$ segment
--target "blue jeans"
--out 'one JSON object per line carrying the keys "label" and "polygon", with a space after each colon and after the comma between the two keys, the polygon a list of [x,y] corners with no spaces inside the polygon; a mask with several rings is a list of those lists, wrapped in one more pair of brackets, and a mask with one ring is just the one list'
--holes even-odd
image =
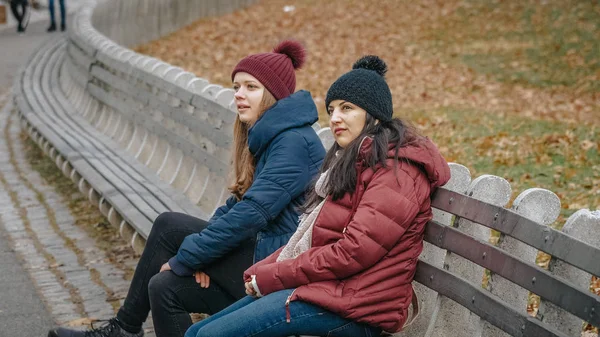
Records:
{"label": "blue jeans", "polygon": [[[56,26],[55,15],[54,0],[49,0],[48,3],[50,15],[51,24]],[[60,13],[61,17],[61,21],[62,25],[66,25],[66,21],[65,15],[66,17],[65,8],[65,0],[59,0]]]}
{"label": "blue jeans", "polygon": [[328,336],[333,337],[368,337],[380,335],[381,329],[357,323],[339,316],[320,307],[301,301],[293,301],[289,304],[290,322],[286,322],[286,311],[285,302],[294,289],[288,289],[273,293],[258,299],[248,296],[236,302],[218,313],[191,326],[186,333],[184,337],[240,337],[244,336],[283,337],[297,335]]}

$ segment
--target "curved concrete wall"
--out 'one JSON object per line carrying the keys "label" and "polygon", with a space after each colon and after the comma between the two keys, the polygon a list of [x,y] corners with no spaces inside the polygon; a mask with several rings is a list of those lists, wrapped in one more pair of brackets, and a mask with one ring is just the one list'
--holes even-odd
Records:
{"label": "curved concrete wall", "polygon": [[255,0],[122,0],[104,0],[97,5],[92,16],[92,24],[97,30],[113,41],[124,46],[132,46],[156,39],[179,29],[203,17],[222,15],[256,2]]}

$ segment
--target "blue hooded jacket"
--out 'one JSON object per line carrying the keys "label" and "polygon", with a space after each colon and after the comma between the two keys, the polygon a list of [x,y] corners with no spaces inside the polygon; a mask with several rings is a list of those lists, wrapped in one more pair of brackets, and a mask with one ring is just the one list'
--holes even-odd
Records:
{"label": "blue hooded jacket", "polygon": [[297,228],[299,212],[297,208],[304,202],[304,192],[320,169],[326,151],[312,126],[318,119],[318,114],[310,93],[306,91],[299,91],[280,100],[263,114],[249,130],[248,145],[256,160],[256,168],[253,183],[239,202],[233,195],[228,199],[225,204],[216,210],[207,227],[202,232],[187,236],[182,243],[176,256],[169,261],[172,270],[180,276],[190,275],[196,270],[201,270],[227,253],[235,249],[249,239],[256,237],[254,262],[260,261],[288,242],[290,238]]}

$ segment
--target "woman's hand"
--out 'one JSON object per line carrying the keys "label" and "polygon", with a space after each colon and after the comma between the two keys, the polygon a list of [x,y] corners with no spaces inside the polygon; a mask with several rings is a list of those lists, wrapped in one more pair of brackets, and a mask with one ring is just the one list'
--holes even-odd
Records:
{"label": "woman's hand", "polygon": [[253,297],[257,297],[257,294],[253,287],[252,282],[245,282],[245,290],[246,294]]}
{"label": "woman's hand", "polygon": [[195,279],[198,284],[203,288],[208,288],[210,284],[210,278],[207,274],[200,271],[196,271],[194,274]]}
{"label": "woman's hand", "polygon": [[164,263],[161,267],[159,272],[162,272],[171,270],[171,268],[168,262]]}

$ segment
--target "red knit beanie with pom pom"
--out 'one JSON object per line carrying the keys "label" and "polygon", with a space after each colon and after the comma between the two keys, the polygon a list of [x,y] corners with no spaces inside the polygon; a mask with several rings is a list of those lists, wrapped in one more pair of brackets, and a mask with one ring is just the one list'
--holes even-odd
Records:
{"label": "red knit beanie with pom pom", "polygon": [[232,81],[236,73],[241,72],[246,72],[253,76],[264,85],[267,90],[278,100],[282,99],[294,93],[296,84],[295,73],[295,69],[299,69],[304,63],[305,59],[305,49],[299,42],[292,40],[285,40],[275,47],[272,53],[262,53],[250,55],[241,60],[234,69],[232,73]]}

